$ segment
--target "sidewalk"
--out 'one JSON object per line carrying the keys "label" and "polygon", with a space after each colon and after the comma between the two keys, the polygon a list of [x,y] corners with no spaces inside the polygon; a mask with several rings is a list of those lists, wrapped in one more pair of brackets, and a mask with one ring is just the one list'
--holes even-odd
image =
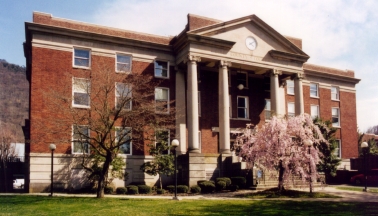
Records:
{"label": "sidewalk", "polygon": [[[238,198],[233,196],[238,194],[251,193],[256,192],[251,190],[243,190],[235,192],[223,193],[205,194],[197,195],[181,196],[178,193],[178,198],[181,200],[204,199],[207,200],[230,200],[228,199],[237,200],[281,200],[304,201],[321,201],[344,202],[378,202],[378,193],[364,192],[360,192],[354,191],[340,190],[335,188],[335,186],[327,186],[322,188],[316,188],[313,192],[321,192],[330,194],[342,197],[343,198],[274,198],[256,199]],[[105,197],[110,198],[135,199],[172,199],[172,196],[143,195],[105,195]],[[54,196],[71,197],[97,197],[93,194],[74,194],[58,193],[54,193]],[[49,196],[49,193],[34,193],[30,194],[8,193],[6,194],[0,194],[1,195],[28,195],[45,196]],[[302,190],[304,191],[308,191],[308,188]]]}

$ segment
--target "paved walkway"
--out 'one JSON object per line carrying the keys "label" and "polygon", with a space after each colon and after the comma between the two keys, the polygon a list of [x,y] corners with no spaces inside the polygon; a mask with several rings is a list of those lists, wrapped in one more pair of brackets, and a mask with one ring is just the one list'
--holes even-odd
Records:
{"label": "paved walkway", "polygon": [[[281,200],[304,201],[323,201],[346,202],[378,202],[378,193],[366,192],[362,192],[362,187],[360,192],[354,191],[340,190],[333,186],[328,186],[321,188],[317,188],[313,191],[317,192],[321,192],[339,196],[343,198],[277,198],[255,199],[258,200]],[[220,200],[226,200],[230,199],[235,200],[246,200],[246,198],[238,198],[233,196],[240,194],[251,193],[255,192],[251,190],[240,190],[242,191],[224,193],[220,193],[182,196],[178,195],[179,200],[192,199]],[[105,197],[117,198],[136,199],[172,199],[172,196],[145,195],[105,195]],[[54,193],[54,196],[77,197],[96,197],[92,194],[74,194],[58,193]],[[48,193],[34,193],[30,194],[10,193],[5,194],[0,194],[1,195],[33,195],[48,196]],[[307,188],[302,191],[308,191],[309,189]]]}

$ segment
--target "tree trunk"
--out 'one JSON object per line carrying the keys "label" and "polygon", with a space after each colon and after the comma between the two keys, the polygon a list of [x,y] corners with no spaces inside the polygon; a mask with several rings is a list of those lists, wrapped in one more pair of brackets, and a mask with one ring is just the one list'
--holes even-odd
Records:
{"label": "tree trunk", "polygon": [[282,160],[280,160],[279,165],[279,172],[278,185],[278,189],[280,192],[284,190],[283,182],[283,178],[284,170],[285,170],[282,164]]}
{"label": "tree trunk", "polygon": [[97,198],[103,198],[104,196],[104,189],[106,185],[106,180],[107,182],[109,168],[111,163],[113,159],[111,158],[113,158],[111,154],[112,153],[107,153],[105,161],[103,165],[103,167],[99,177],[98,183],[97,194]]}

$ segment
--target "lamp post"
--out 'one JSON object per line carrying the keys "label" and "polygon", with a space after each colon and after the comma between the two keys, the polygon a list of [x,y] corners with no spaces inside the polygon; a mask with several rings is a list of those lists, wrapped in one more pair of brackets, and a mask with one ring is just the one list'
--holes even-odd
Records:
{"label": "lamp post", "polygon": [[366,142],[362,142],[361,144],[361,148],[363,152],[364,158],[364,172],[365,184],[365,188],[362,190],[365,192],[367,192],[367,165],[366,158],[368,146],[368,143]]}
{"label": "lamp post", "polygon": [[313,142],[311,140],[307,139],[308,140],[304,140],[304,144],[307,146],[308,146],[309,163],[309,171],[310,175],[309,179],[310,189],[310,193],[312,193],[312,171],[310,157],[311,151],[311,147],[313,144]]}
{"label": "lamp post", "polygon": [[179,141],[177,139],[173,139],[171,143],[171,145],[174,149],[175,166],[175,194],[173,198],[173,200],[179,200],[177,196],[177,162],[176,151],[176,147],[180,146],[179,145]]}
{"label": "lamp post", "polygon": [[49,148],[51,151],[51,190],[50,188],[51,193],[50,196],[53,196],[53,160],[54,150],[56,149],[56,145],[55,144],[51,144],[50,143]]}

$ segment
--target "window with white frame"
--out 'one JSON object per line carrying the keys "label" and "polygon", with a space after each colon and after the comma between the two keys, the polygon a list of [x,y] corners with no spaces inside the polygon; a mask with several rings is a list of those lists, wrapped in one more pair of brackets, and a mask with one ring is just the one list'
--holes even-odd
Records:
{"label": "window with white frame", "polygon": [[116,105],[117,109],[120,109],[122,106],[122,109],[129,110],[133,109],[132,108],[132,94],[131,87],[128,85],[124,83],[116,83],[115,93],[116,97]]}
{"label": "window with white frame", "polygon": [[89,49],[79,48],[74,48],[73,57],[73,65],[76,67],[88,68],[90,67],[91,59],[91,52]]}
{"label": "window with white frame", "polygon": [[331,86],[331,99],[334,100],[339,100],[339,88],[334,86]]}
{"label": "window with white frame", "polygon": [[90,82],[88,79],[80,78],[73,78],[72,93],[73,96],[72,105],[74,107],[88,108],[90,105]]}
{"label": "window with white frame", "polygon": [[167,88],[162,88],[158,87],[160,88],[155,88],[155,95],[156,111],[162,113],[169,113],[169,101],[168,103],[169,95],[169,89]]}
{"label": "window with white frame", "polygon": [[237,85],[237,86],[241,84],[245,87],[243,88],[248,88],[248,76],[247,72],[242,72],[238,71],[236,75]]}
{"label": "window with white frame", "polygon": [[75,154],[80,154],[89,153],[89,142],[90,134],[89,127],[84,125],[73,125],[72,142],[72,153]]}
{"label": "window with white frame", "polygon": [[319,112],[319,106],[317,105],[311,105],[311,117],[314,119],[318,117],[320,117]]}
{"label": "window with white frame", "polygon": [[154,65],[155,69],[154,70],[155,77],[165,78],[169,78],[169,62],[167,61],[163,61],[155,60]]}
{"label": "window with white frame", "polygon": [[237,99],[237,110],[238,114],[237,114],[238,116],[236,117],[243,119],[248,119],[248,97],[242,96],[238,96]]}
{"label": "window with white frame", "polygon": [[339,127],[340,125],[340,115],[339,108],[332,108],[332,126],[335,127]]}
{"label": "window with white frame", "polygon": [[294,81],[292,80],[286,80],[287,88],[287,94],[292,95],[296,94],[295,93],[294,86]]}
{"label": "window with white frame", "polygon": [[116,127],[115,136],[116,134],[116,140],[117,144],[121,144],[119,148],[119,152],[120,154],[131,155],[132,153],[132,128],[130,127],[126,127],[122,128],[120,127]]}
{"label": "window with white frame", "polygon": [[336,157],[341,158],[341,140],[335,140],[335,148],[333,153]]}
{"label": "window with white frame", "polygon": [[310,97],[319,97],[318,90],[318,84],[314,83],[310,83]]}
{"label": "window with white frame", "polygon": [[116,54],[116,72],[126,73],[127,72],[131,72],[132,61],[132,57],[129,55],[120,54]]}
{"label": "window with white frame", "polygon": [[271,103],[270,99],[265,99],[265,110],[264,108],[265,112],[265,120],[269,120],[271,117]]}
{"label": "window with white frame", "polygon": [[166,129],[155,130],[155,145],[158,151],[162,154],[169,154],[170,152],[170,131]]}
{"label": "window with white frame", "polygon": [[198,115],[201,116],[201,93],[202,92],[198,91]]}
{"label": "window with white frame", "polygon": [[292,102],[288,102],[288,116],[290,117],[294,117],[295,115],[295,104]]}

